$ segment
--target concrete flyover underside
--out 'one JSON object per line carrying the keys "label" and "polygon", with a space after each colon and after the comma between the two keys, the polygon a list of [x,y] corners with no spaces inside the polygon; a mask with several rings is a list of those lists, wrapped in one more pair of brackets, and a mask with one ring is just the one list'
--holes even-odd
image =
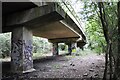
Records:
{"label": "concrete flyover underside", "polygon": [[[22,9],[24,9],[22,12],[21,8],[20,11],[18,11],[16,9],[13,8],[14,10],[13,11],[14,13],[12,13],[12,10],[10,11],[9,6],[8,9],[7,9],[6,4],[8,5],[16,4],[16,3],[13,2],[12,3],[5,3],[3,4],[3,13],[5,13],[3,14],[3,29],[2,30],[3,32],[9,32],[9,31],[12,31],[13,29],[22,25],[26,26],[29,29],[33,31],[33,35],[35,35],[35,36],[44,37],[44,38],[48,38],[48,39],[55,39],[58,38],[59,39],[59,38],[72,38],[75,37],[75,40],[76,38],[80,38],[81,36],[82,40],[85,40],[85,35],[82,33],[82,31],[70,17],[66,12],[64,12],[64,10],[57,3],[47,3],[45,4],[46,3],[39,5],[37,8],[35,4],[32,4],[32,3],[26,3],[26,6],[25,9],[23,8]],[[17,3],[17,4],[22,5],[22,4],[25,5],[25,2],[23,3],[21,2],[21,3]],[[7,9],[7,10],[4,11],[4,8]],[[27,7],[27,5],[30,6],[30,7]],[[17,6],[14,6],[14,7],[17,7]],[[26,7],[29,9],[26,9]],[[33,7],[32,9],[31,7]],[[9,14],[7,14],[8,12]],[[7,11],[7,10],[9,10]],[[17,11],[15,12],[15,11]],[[5,14],[5,15],[4,15]]]}
{"label": "concrete flyover underside", "polygon": [[53,55],[59,55],[58,50],[58,43],[62,42],[68,44],[69,46],[69,53],[71,54],[72,49],[71,46],[74,43],[78,43],[78,46],[82,47],[83,46],[84,46],[86,42],[86,38],[81,28],[76,23],[64,10],[58,3],[52,2],[40,2],[36,3],[32,2],[3,2],[2,5],[2,32],[4,33],[8,32],[12,32],[11,43],[11,56],[12,60],[11,61],[11,70],[15,73],[24,73],[34,71],[33,65],[32,52],[32,47],[33,49],[32,42],[32,38],[33,34],[35,36],[46,38],[51,42],[53,43]]}

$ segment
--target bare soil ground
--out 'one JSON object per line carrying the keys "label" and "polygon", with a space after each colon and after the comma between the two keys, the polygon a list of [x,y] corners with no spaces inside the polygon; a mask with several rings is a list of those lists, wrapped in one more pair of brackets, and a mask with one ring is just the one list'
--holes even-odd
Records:
{"label": "bare soil ground", "polygon": [[91,55],[82,56],[68,55],[60,56],[48,57],[41,59],[35,60],[34,63],[34,68],[37,70],[31,73],[28,73],[20,75],[16,74],[10,74],[6,72],[3,75],[3,80],[47,80],[45,79],[52,80],[67,80],[65,79],[74,80],[101,80],[103,75],[104,69],[104,64],[105,62],[104,57],[103,55],[89,54]]}

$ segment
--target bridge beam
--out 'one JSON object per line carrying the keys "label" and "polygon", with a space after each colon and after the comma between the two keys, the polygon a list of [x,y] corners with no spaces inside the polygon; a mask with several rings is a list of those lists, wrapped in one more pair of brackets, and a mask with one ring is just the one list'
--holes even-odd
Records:
{"label": "bridge beam", "polygon": [[58,43],[53,43],[53,54],[54,56],[59,55],[58,47]]}
{"label": "bridge beam", "polygon": [[54,43],[68,43],[75,42],[80,38],[78,37],[68,37],[66,38],[59,38],[53,39],[49,39],[48,38],[49,42]]}
{"label": "bridge beam", "polygon": [[22,27],[18,27],[20,28],[17,28],[12,31],[11,50],[11,69],[13,73],[22,73],[31,72],[35,70],[34,68],[33,70],[33,66],[32,51],[32,47],[33,49],[32,42],[32,32],[27,29],[28,28]]}

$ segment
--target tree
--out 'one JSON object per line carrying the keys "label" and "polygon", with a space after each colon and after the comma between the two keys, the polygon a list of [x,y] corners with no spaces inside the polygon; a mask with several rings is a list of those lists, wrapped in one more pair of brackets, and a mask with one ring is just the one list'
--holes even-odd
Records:
{"label": "tree", "polygon": [[100,24],[99,26],[99,19],[96,17],[98,16],[94,17],[93,19],[89,19],[89,21],[87,21],[87,22],[86,25],[87,23],[86,27],[86,31],[85,31],[89,42],[89,46],[91,50],[95,50],[96,52],[100,54],[105,52],[105,48],[106,44],[105,40],[101,26]]}
{"label": "tree", "polygon": [[0,57],[2,58],[9,57],[11,52],[9,51],[11,51],[11,47],[10,43],[11,43],[10,37],[10,33],[5,33],[7,34],[0,34]]}
{"label": "tree", "polygon": [[[119,59],[115,57],[117,57],[116,52],[116,48],[117,48],[116,44],[117,40],[117,27],[118,29],[117,24],[118,26],[117,21],[118,21],[117,10],[117,3],[111,2],[97,2],[99,3],[92,2],[88,2],[86,3],[85,1],[84,5],[85,3],[84,10],[83,9],[82,14],[84,14],[84,18],[85,20],[90,22],[93,18],[94,20],[98,19],[98,21],[100,21],[98,24],[96,20],[95,23],[99,25],[100,25],[103,31],[104,37],[107,44],[105,59],[106,59],[105,68],[103,80],[106,80],[107,70],[108,72],[108,66],[110,69],[109,68],[110,73],[110,80],[113,78],[112,71],[113,73],[113,67],[116,65],[113,65],[113,61],[115,64],[118,60],[116,59]],[[91,32],[87,33],[91,35],[89,37],[93,36],[94,34]],[[94,25],[93,22],[88,24],[93,25]],[[96,37],[96,35],[94,36],[97,41],[98,39]],[[96,18],[94,19],[94,17],[98,17]],[[93,27],[92,27],[93,29],[95,28]],[[95,32],[94,29],[93,32]],[[109,62],[109,66],[108,64]],[[97,27],[98,29],[98,26]],[[90,34],[91,33],[93,34]]]}
{"label": "tree", "polygon": [[114,79],[115,80],[120,80],[120,14],[119,16],[120,12],[120,0],[117,4],[118,16],[118,46],[117,59],[115,66]]}
{"label": "tree", "polygon": [[[10,57],[11,49],[11,33],[7,33],[3,34],[0,34],[0,58]],[[51,44],[45,39],[38,37],[34,37],[33,35],[33,53],[45,53],[49,51],[50,51],[51,47]],[[45,49],[43,49],[44,46]]]}
{"label": "tree", "polygon": [[105,58],[106,59],[105,68],[103,79],[104,80],[106,80],[107,73],[108,59],[108,53],[110,57],[109,56],[110,62],[110,80],[112,79],[112,76],[111,71],[112,73],[111,68],[112,70],[111,64],[112,60],[111,62],[111,51],[110,53],[111,48],[110,50],[111,46],[110,47],[111,43],[111,40],[108,33],[108,26],[109,28],[108,24],[108,20],[107,22],[106,17],[105,8],[103,2],[99,2],[98,4],[99,12],[100,16],[99,16],[101,21],[104,35],[105,39],[107,43],[107,50]]}

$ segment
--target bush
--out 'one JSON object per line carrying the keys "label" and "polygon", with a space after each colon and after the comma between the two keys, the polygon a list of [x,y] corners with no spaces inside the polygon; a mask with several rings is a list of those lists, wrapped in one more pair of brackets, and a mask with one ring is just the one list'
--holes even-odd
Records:
{"label": "bush", "polygon": [[48,41],[48,40],[43,38],[37,37],[33,37],[33,53],[47,53],[51,50],[52,46]]}
{"label": "bush", "polygon": [[[11,33],[6,33],[4,34],[0,34],[0,58],[2,58],[9,57],[11,52]],[[52,46],[51,45],[47,40],[47,39],[42,38],[38,37],[34,37],[33,35],[33,53],[47,53],[51,50]]]}
{"label": "bush", "polygon": [[59,49],[62,51],[66,50],[64,51],[68,50],[67,49],[65,44],[64,43],[60,43],[59,45]]}
{"label": "bush", "polygon": [[11,43],[10,37],[11,39],[11,33],[7,33],[3,34],[0,34],[0,58],[2,58],[9,57],[11,52],[10,53],[11,49],[11,45],[10,41]]}

